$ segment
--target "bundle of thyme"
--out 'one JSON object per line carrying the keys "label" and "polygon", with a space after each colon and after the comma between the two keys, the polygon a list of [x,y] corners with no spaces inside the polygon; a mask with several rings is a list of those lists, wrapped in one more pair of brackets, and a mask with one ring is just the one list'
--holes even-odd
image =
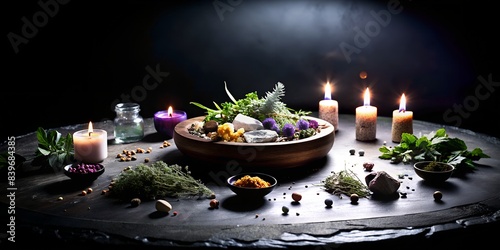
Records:
{"label": "bundle of thyme", "polygon": [[324,188],[329,192],[336,195],[340,196],[343,194],[349,196],[352,194],[356,194],[360,197],[367,197],[371,194],[367,186],[363,184],[355,174],[355,173],[350,170],[345,169],[337,173],[334,172],[325,179],[323,183]]}
{"label": "bundle of thyme", "polygon": [[124,200],[129,200],[132,198],[137,198],[153,200],[160,198],[171,197],[177,198],[184,197],[210,197],[215,193],[199,180],[193,179],[187,165],[185,168],[178,165],[169,165],[162,161],[158,161],[148,165],[141,163],[134,167],[129,167],[122,171],[118,177],[113,182],[111,192],[112,195]]}

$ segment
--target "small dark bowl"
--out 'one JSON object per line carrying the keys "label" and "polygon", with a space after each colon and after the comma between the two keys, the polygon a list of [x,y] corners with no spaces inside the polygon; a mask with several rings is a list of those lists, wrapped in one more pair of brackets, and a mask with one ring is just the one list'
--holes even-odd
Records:
{"label": "small dark bowl", "polygon": [[438,183],[446,181],[452,174],[455,168],[453,165],[446,163],[442,162],[438,162],[436,163],[442,165],[444,170],[431,171],[425,170],[424,169],[428,164],[432,162],[433,161],[422,161],[414,164],[414,169],[416,174],[424,180],[430,182],[434,183]]}
{"label": "small dark bowl", "polygon": [[105,167],[101,164],[91,164],[94,165],[99,165],[100,169],[99,171],[93,172],[82,173],[76,172],[71,172],[70,169],[71,168],[77,167],[79,163],[74,163],[72,164],[66,165],[64,168],[64,174],[69,177],[73,180],[79,182],[92,182],[98,178],[98,177],[104,173],[105,169]]}
{"label": "small dark bowl", "polygon": [[[261,173],[254,172],[250,173],[243,173],[235,175],[227,179],[227,182],[230,189],[239,196],[246,197],[257,198],[261,198],[272,192],[276,185],[278,181],[272,176],[267,174]],[[268,187],[263,188],[243,187],[235,186],[234,183],[239,179],[247,175],[251,177],[259,177],[264,180],[272,184]]]}

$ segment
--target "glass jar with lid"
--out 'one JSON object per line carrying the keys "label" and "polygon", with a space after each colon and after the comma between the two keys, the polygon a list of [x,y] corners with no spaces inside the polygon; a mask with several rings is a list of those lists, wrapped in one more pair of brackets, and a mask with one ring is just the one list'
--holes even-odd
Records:
{"label": "glass jar with lid", "polygon": [[141,140],[144,136],[144,120],[140,114],[140,105],[136,103],[118,103],[115,107],[116,116],[114,120],[114,135],[116,143],[128,143],[135,142]]}

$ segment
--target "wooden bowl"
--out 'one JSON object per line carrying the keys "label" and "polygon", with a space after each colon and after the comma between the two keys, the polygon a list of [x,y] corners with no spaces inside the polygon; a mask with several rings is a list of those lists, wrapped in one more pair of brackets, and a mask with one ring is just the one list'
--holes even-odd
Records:
{"label": "wooden bowl", "polygon": [[324,157],[328,154],[333,145],[335,137],[334,128],[329,122],[313,117],[306,118],[316,120],[322,129],[316,135],[303,139],[291,141],[281,142],[251,143],[237,142],[215,142],[190,134],[188,130],[194,122],[203,121],[204,117],[200,116],[186,120],[177,124],[174,130],[174,141],[178,149],[184,154],[199,160],[234,167],[239,166],[243,167],[270,168],[292,168],[301,166]]}

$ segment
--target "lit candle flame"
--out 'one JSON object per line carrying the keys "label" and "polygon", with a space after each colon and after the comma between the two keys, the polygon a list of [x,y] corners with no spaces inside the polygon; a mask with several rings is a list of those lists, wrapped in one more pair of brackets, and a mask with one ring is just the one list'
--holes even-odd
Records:
{"label": "lit candle flame", "polygon": [[89,138],[93,132],[93,127],[92,122],[89,122],[88,128],[88,132]]}
{"label": "lit candle flame", "polygon": [[327,100],[331,100],[331,88],[330,83],[327,83],[325,87],[325,92],[324,99]]}
{"label": "lit candle flame", "polygon": [[406,110],[406,99],[404,94],[403,93],[400,101],[399,112],[405,112]]}
{"label": "lit candle flame", "polygon": [[370,95],[369,90],[367,87],[366,90],[364,94],[364,106],[370,106]]}
{"label": "lit candle flame", "polygon": [[173,111],[172,107],[170,105],[167,111],[168,116],[171,117],[172,117]]}

